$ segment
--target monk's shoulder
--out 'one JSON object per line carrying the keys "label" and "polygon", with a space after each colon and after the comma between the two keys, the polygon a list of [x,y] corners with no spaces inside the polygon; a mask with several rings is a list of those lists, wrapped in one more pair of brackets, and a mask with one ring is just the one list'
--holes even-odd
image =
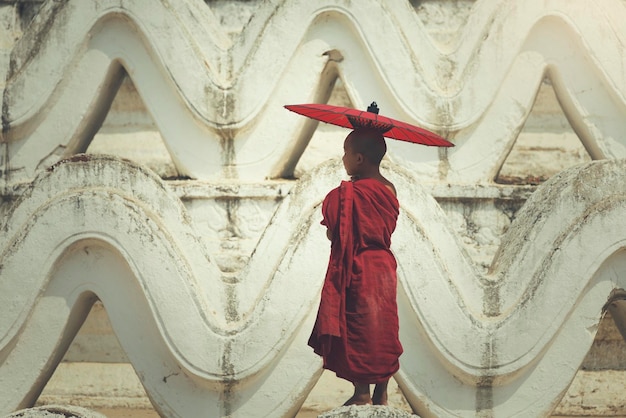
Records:
{"label": "monk's shoulder", "polygon": [[393,193],[393,195],[397,197],[397,192],[395,187],[393,183],[389,182],[385,182],[387,183],[384,183],[384,186]]}
{"label": "monk's shoulder", "polygon": [[397,192],[394,184],[390,181],[384,177],[380,177],[382,178],[376,180],[385,188],[385,189],[389,191],[395,196],[397,196]]}
{"label": "monk's shoulder", "polygon": [[339,195],[341,186],[337,186],[339,187],[334,188],[328,192],[326,196],[325,195],[325,200],[328,199],[336,198]]}
{"label": "monk's shoulder", "polygon": [[383,178],[384,179],[366,178],[368,179],[363,179],[356,182],[357,187],[367,189],[374,193],[381,193],[388,196],[391,195],[397,199],[397,194],[395,186],[389,181]]}

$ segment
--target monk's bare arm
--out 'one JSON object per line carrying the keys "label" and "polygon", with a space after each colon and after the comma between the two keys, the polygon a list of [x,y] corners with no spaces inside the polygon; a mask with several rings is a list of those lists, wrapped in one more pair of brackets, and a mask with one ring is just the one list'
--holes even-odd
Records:
{"label": "monk's bare arm", "polygon": [[330,230],[330,229],[327,228],[326,233],[327,238],[332,241],[332,234]]}

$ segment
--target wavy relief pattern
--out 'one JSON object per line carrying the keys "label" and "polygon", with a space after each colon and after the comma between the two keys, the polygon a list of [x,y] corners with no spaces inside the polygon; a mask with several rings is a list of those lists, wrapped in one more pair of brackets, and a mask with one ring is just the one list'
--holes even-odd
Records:
{"label": "wavy relief pattern", "polygon": [[582,2],[529,0],[521,3],[499,0],[477,2],[454,50],[443,52],[434,47],[409,2],[360,1],[270,1],[260,8],[234,43],[223,33],[210,9],[200,0],[77,1],[48,1],[24,38],[15,46],[3,100],[3,137],[9,145],[2,163],[12,182],[33,178],[37,170],[74,153],[84,151],[103,120],[124,72],[129,74],[157,124],[179,172],[194,178],[234,178],[257,179],[289,175],[311,136],[314,126],[284,111],[282,104],[327,99],[335,77],[342,77],[353,102],[361,108],[375,98],[387,114],[434,129],[452,139],[458,146],[447,155],[439,157],[436,149],[417,149],[394,143],[390,151],[399,163],[425,179],[437,178],[448,182],[469,183],[492,181],[509,152],[531,108],[541,80],[549,75],[568,119],[594,159],[625,157],[626,150],[622,132],[626,131],[626,57],[621,53],[626,40],[624,2],[608,0],[591,7]]}
{"label": "wavy relief pattern", "polygon": [[[314,175],[299,182],[280,205],[238,283],[225,283],[197,235],[182,203],[163,182],[147,170],[119,159],[78,157],[57,164],[36,179],[1,226],[8,237],[0,255],[0,409],[4,414],[32,403],[61,358],[97,296],[105,303],[114,329],[157,410],[164,416],[293,416],[318,378],[321,364],[306,344],[327,259],[310,257],[326,240],[317,224],[319,203],[339,174],[338,165],[324,165]],[[392,179],[403,195],[402,215],[393,248],[399,261],[401,337],[405,349],[398,380],[411,405],[423,416],[473,416],[478,412],[499,416],[546,416],[569,384],[592,343],[602,306],[613,287],[626,287],[626,160],[615,160],[586,164],[562,173],[540,187],[523,208],[504,241],[490,274],[483,276],[472,269],[437,203],[417,185],[414,175],[392,166]],[[249,310],[234,321],[228,319],[227,293],[254,300]]]}
{"label": "wavy relief pattern", "polygon": [[[289,416],[295,413],[318,377],[320,362],[305,346],[326,261],[308,257],[327,243],[317,227],[317,205],[339,177],[339,166],[327,165],[301,180],[281,204],[240,278],[226,283],[205,249],[183,205],[162,181],[141,167],[114,159],[80,157],[43,169],[63,157],[84,150],[104,118],[123,75],[128,72],[161,131],[178,170],[195,178],[261,178],[288,175],[312,134],[314,126],[283,111],[283,103],[326,100],[334,77],[342,77],[353,102],[361,107],[374,97],[389,115],[421,124],[449,136],[458,146],[441,159],[433,149],[407,149],[393,143],[393,180],[405,197],[393,248],[399,258],[401,335],[406,350],[398,379],[412,406],[423,415],[546,416],[568,385],[592,342],[601,307],[613,287],[625,287],[625,161],[593,163],[564,172],[539,188],[516,218],[488,275],[476,273],[435,201],[415,185],[426,179],[465,183],[488,182],[500,168],[528,114],[541,79],[548,74],[570,122],[593,157],[624,157],[626,57],[621,53],[625,39],[623,2],[611,0],[589,7],[579,2],[529,0],[522,5],[502,0],[477,2],[455,49],[445,53],[434,48],[408,2],[307,2],[303,0],[266,2],[234,43],[223,34],[209,9],[200,1],[48,1],[27,34],[15,47],[3,100],[2,180],[11,184],[36,178],[4,221],[0,265],[0,411],[8,412],[33,402],[65,351],[97,296],[107,306],[113,327],[156,408],[165,416]],[[233,297],[239,310],[231,313]]]}

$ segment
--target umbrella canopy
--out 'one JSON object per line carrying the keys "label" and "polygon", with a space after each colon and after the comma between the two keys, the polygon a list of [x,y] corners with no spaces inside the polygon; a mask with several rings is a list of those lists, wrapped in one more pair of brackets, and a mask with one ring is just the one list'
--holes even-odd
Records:
{"label": "umbrella canopy", "polygon": [[379,109],[374,101],[365,112],[352,108],[322,104],[310,104],[284,105],[286,109],[313,119],[351,129],[360,128],[368,128],[378,130],[386,137],[395,139],[429,146],[448,147],[455,146],[451,142],[425,129],[403,122],[383,116],[378,114]]}

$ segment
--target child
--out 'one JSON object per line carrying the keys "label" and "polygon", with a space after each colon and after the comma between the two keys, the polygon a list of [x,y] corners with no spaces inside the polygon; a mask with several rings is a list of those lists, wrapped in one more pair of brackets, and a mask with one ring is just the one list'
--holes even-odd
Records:
{"label": "child", "polygon": [[[387,405],[387,381],[400,368],[398,359],[403,350],[398,335],[399,330],[396,299],[396,261],[390,250],[390,238],[396,226],[399,208],[394,185],[380,174],[379,165],[386,151],[385,141],[381,133],[372,129],[357,128],[348,135],[344,143],[343,164],[352,181],[344,181],[327,195],[322,205],[323,223],[327,228],[327,235],[331,241],[331,254],[316,322],[308,344],[323,358],[324,368],[334,371],[338,377],[348,380],[354,384],[354,394],[344,405],[365,404]],[[370,384],[376,385],[371,396]]]}

